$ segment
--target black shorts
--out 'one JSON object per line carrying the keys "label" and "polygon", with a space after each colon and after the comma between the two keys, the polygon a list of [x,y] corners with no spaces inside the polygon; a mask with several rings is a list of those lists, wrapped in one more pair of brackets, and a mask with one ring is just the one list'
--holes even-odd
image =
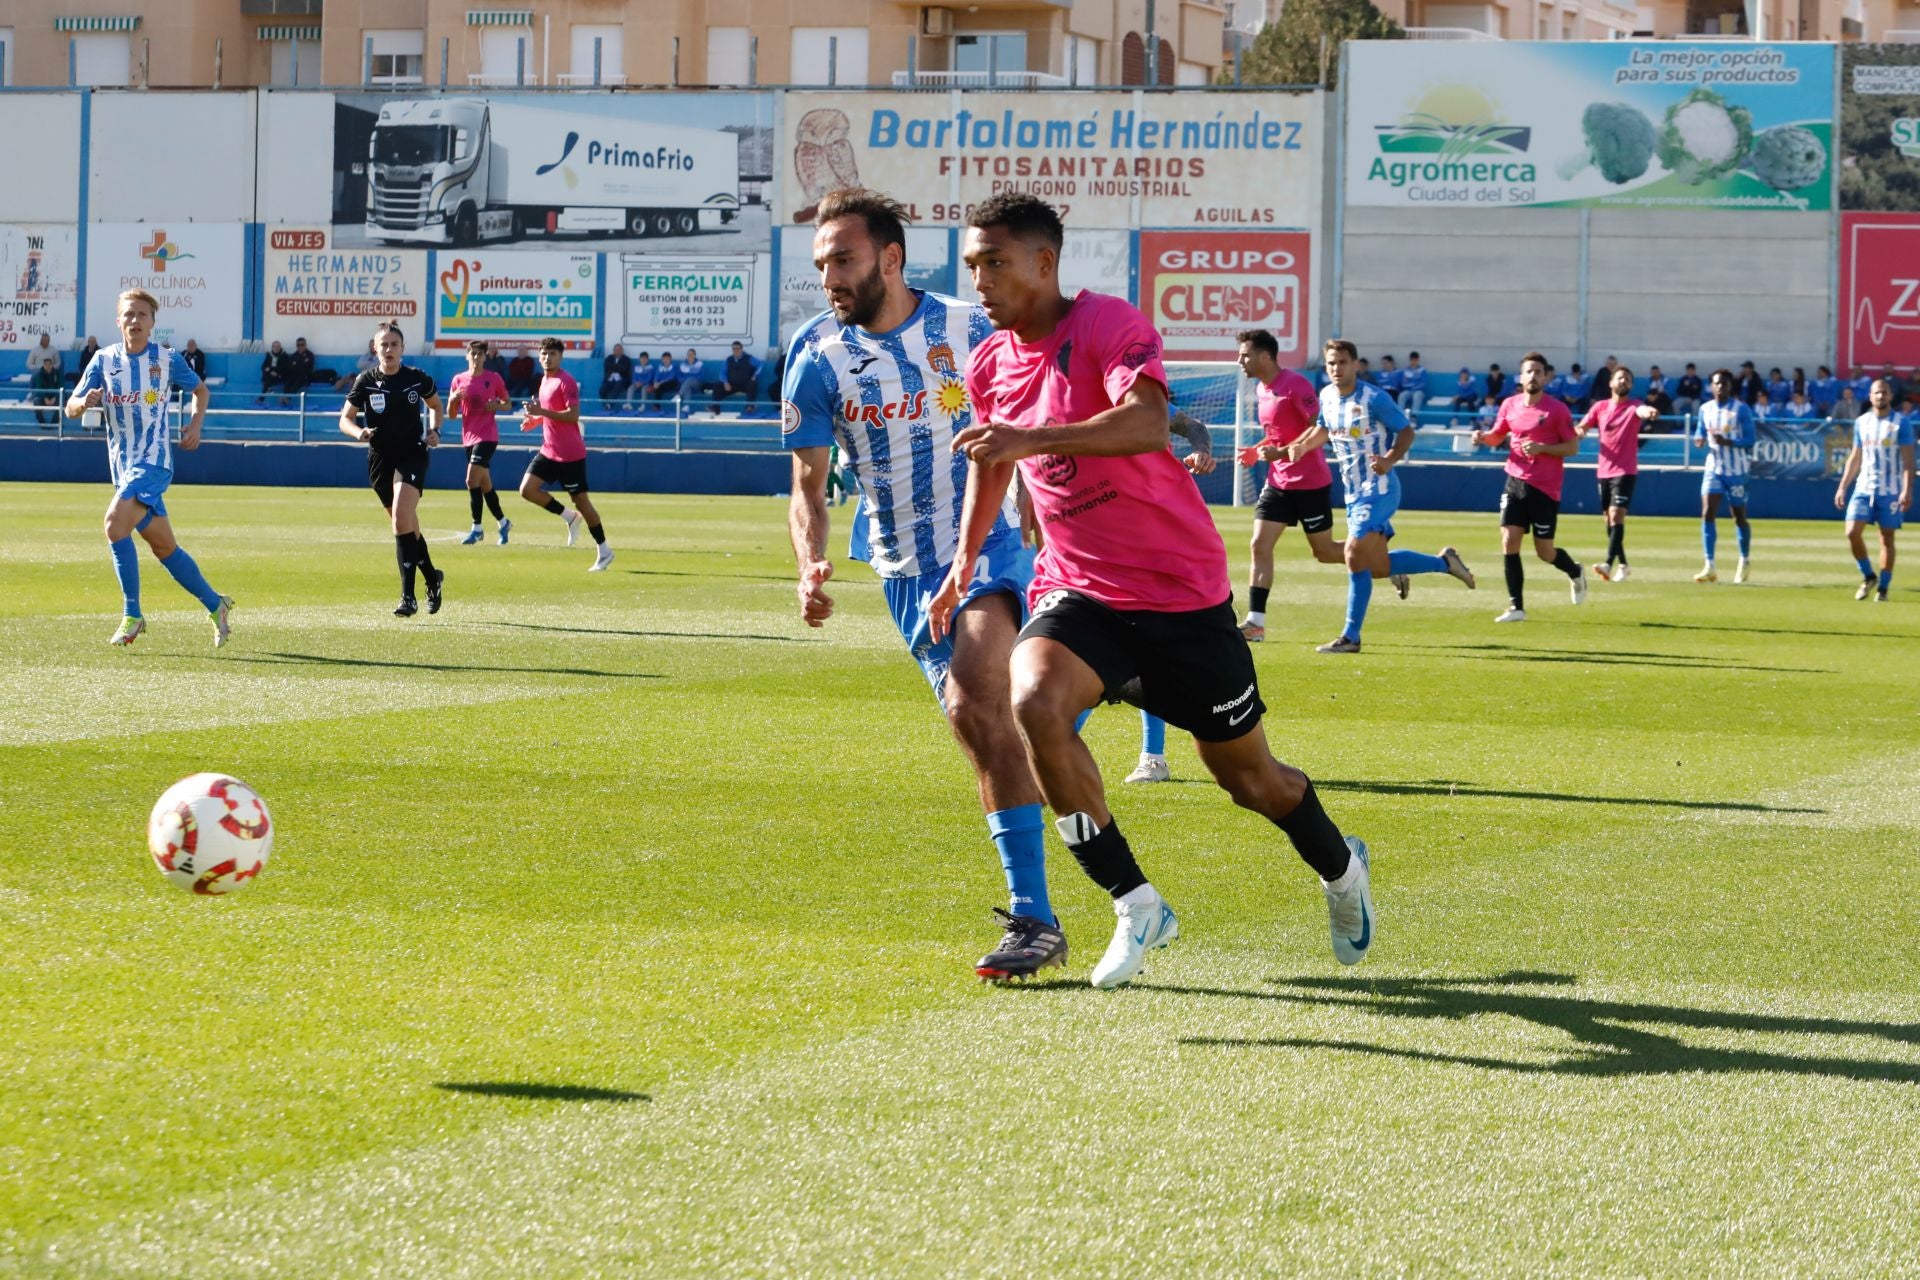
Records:
{"label": "black shorts", "polygon": [[1535,538],[1551,539],[1555,536],[1560,502],[1517,477],[1508,475],[1501,499],[1501,523],[1503,527],[1520,527],[1529,529]]}
{"label": "black shorts", "polygon": [[369,482],[385,509],[392,510],[395,482],[402,482],[420,491],[424,490],[428,459],[427,451],[422,450],[393,455],[370,449],[368,456],[368,472]]}
{"label": "black shorts", "polygon": [[1598,480],[1600,504],[1603,511],[1613,507],[1624,511],[1629,510],[1637,476],[1631,474]]}
{"label": "black shorts", "polygon": [[498,440],[493,441],[481,441],[467,446],[467,462],[469,466],[490,470],[491,460],[498,447]]}
{"label": "black shorts", "polygon": [[1333,521],[1330,484],[1314,489],[1281,489],[1270,485],[1263,487],[1255,507],[1255,520],[1288,525],[1297,525],[1308,534],[1330,531]]}
{"label": "black shorts", "polygon": [[1212,608],[1186,612],[1119,611],[1077,592],[1056,589],[1041,596],[1018,640],[1047,638],[1065,645],[1100,677],[1105,701],[1127,701],[1204,741],[1223,742],[1239,738],[1259,724],[1264,711],[1250,649],[1237,627],[1231,598]]}
{"label": "black shorts", "polygon": [[585,458],[563,463],[544,454],[536,454],[528,469],[528,474],[550,485],[557,485],[570,495],[585,493],[588,489]]}

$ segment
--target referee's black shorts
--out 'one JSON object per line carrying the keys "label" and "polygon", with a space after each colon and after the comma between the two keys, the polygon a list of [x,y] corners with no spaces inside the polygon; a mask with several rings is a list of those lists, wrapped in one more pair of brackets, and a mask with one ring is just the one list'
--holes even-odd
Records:
{"label": "referee's black shorts", "polygon": [[368,472],[369,482],[385,509],[392,510],[395,482],[404,483],[423,492],[429,456],[425,448],[392,454],[370,449],[368,456]]}

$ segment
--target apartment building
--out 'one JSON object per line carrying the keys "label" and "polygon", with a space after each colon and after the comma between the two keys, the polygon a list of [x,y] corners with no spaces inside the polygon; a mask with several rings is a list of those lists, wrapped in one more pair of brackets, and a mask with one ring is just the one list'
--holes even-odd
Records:
{"label": "apartment building", "polygon": [[1118,84],[1198,84],[1210,81],[1222,67],[1226,0],[962,0],[934,4],[894,0],[469,0],[0,0],[0,83],[183,86],[409,84],[488,85],[882,85],[895,83]]}

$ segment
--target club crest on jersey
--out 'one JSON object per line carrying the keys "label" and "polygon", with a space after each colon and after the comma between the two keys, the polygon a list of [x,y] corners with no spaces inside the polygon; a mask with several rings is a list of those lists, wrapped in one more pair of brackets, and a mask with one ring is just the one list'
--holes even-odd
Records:
{"label": "club crest on jersey", "polygon": [[783,435],[791,434],[800,427],[802,419],[801,412],[798,406],[790,400],[783,399],[781,405],[781,430]]}
{"label": "club crest on jersey", "polygon": [[904,394],[897,399],[879,404],[861,404],[849,399],[842,402],[843,417],[850,423],[863,423],[869,427],[880,428],[888,421],[901,420],[919,420],[926,412],[927,392],[924,388],[909,394]]}
{"label": "club crest on jersey", "polygon": [[936,371],[952,376],[958,375],[954,352],[950,345],[945,343],[935,343],[928,348],[926,359],[929,366]]}
{"label": "club crest on jersey", "polygon": [[1064,487],[1072,482],[1077,474],[1077,462],[1072,456],[1046,455],[1039,459],[1038,468],[1042,479],[1051,486]]}

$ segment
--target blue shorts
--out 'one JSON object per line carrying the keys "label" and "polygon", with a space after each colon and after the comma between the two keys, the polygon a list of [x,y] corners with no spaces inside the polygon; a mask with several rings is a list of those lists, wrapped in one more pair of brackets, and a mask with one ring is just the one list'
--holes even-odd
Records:
{"label": "blue shorts", "polygon": [[1395,484],[1387,492],[1363,496],[1357,500],[1350,500],[1346,506],[1346,538],[1357,539],[1372,533],[1379,533],[1389,540],[1395,535],[1390,518],[1397,513],[1401,497],[1399,487]]}
{"label": "blue shorts", "polygon": [[172,471],[152,464],[134,463],[123,472],[116,493],[116,500],[131,499],[146,507],[152,517],[166,518],[167,512],[164,503],[164,494],[172,479]]}
{"label": "blue shorts", "polygon": [[[911,577],[882,579],[882,586],[888,609],[901,635],[944,707],[944,689],[954,650],[951,632],[936,645],[931,639],[929,608],[933,597],[948,576],[944,569]],[[974,577],[960,603],[960,609],[983,597],[1004,591],[1013,594],[1017,612],[1016,625],[1024,625],[1027,618],[1026,595],[1034,573],[1034,552],[1023,545],[1017,529],[989,539],[976,562]]]}
{"label": "blue shorts", "polygon": [[1701,492],[1703,497],[1716,494],[1723,495],[1732,506],[1745,507],[1747,503],[1747,477],[1724,477],[1716,473],[1704,474]]}
{"label": "blue shorts", "polygon": [[1856,491],[1849,501],[1845,513],[1847,523],[1873,524],[1882,529],[1897,530],[1903,526],[1904,518],[1898,495],[1886,495],[1870,496]]}

